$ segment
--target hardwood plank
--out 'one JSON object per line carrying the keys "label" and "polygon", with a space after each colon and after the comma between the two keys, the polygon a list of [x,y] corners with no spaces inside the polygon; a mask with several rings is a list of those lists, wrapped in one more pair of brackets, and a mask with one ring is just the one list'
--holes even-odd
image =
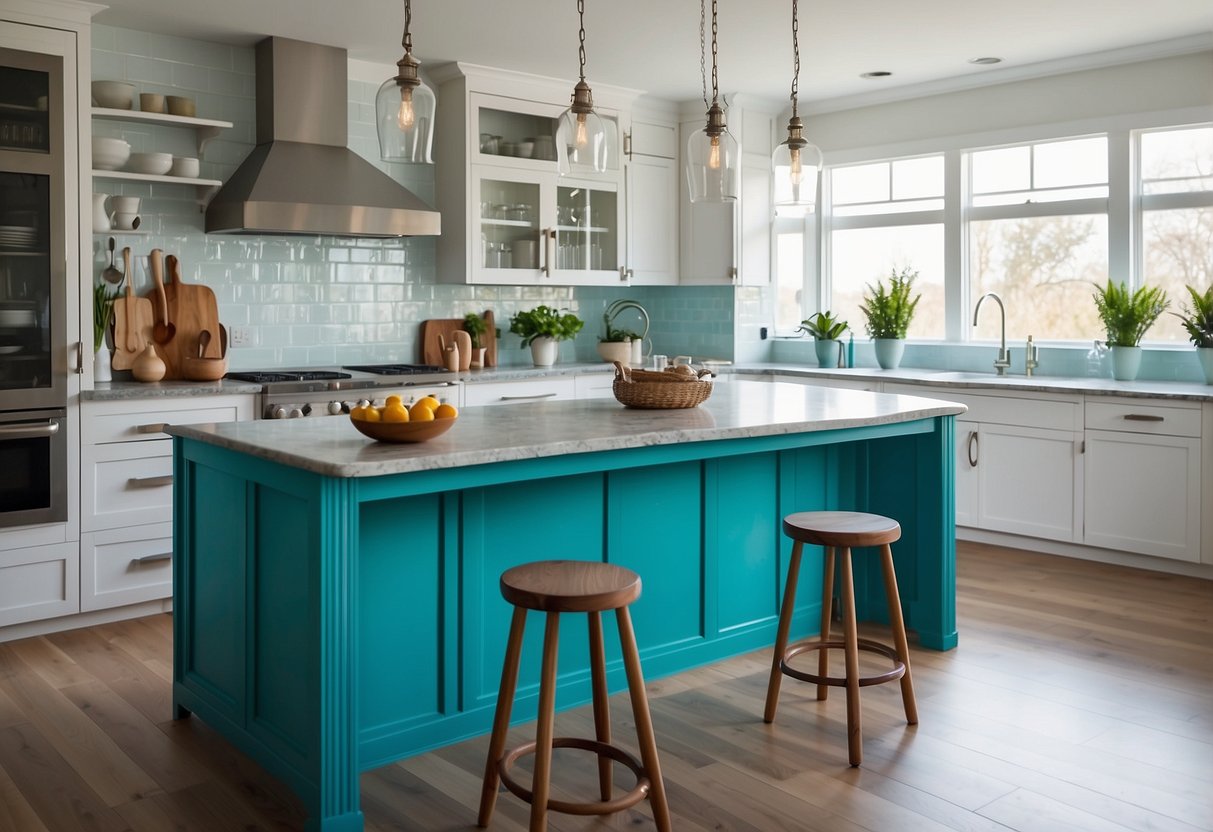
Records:
{"label": "hardwood plank", "polygon": [[38,817],[36,812],[26,799],[17,785],[4,769],[0,766],[0,832],[49,832]]}
{"label": "hardwood plank", "polygon": [[8,647],[15,660],[39,675],[47,683],[56,689],[90,680],[92,676],[85,670],[76,665],[70,657],[43,638],[32,638],[11,643]]}
{"label": "hardwood plank", "polygon": [[1007,797],[993,803],[982,810],[982,814],[1012,829],[1022,832],[1130,832],[1129,828],[1108,820],[1090,815],[1076,808],[1025,790],[1018,790]]}
{"label": "hardwood plank", "polygon": [[129,702],[153,722],[160,722],[171,718],[171,685],[124,651],[106,641],[111,632],[107,626],[76,630],[52,634],[45,637],[72,657],[79,664]]}

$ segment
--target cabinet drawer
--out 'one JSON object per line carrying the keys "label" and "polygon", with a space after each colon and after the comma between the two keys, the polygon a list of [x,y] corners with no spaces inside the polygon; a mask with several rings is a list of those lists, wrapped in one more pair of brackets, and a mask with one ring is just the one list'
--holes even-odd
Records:
{"label": "cabinet drawer", "polygon": [[952,388],[889,383],[884,386],[884,392],[941,399],[965,404],[969,409],[964,419],[988,424],[998,424],[1048,430],[1072,431],[1082,429],[1082,401],[1080,397],[1052,396],[1046,399],[1005,396],[977,395]]}
{"label": "cabinet drawer", "polygon": [[613,389],[614,373],[602,373],[598,374],[591,374],[579,375],[575,377],[575,393],[577,399],[610,398],[614,397]]}
{"label": "cabinet drawer", "polygon": [[78,544],[74,541],[69,543],[20,549],[0,553],[0,626],[54,617],[79,612],[79,582],[78,577],[79,553]]}
{"label": "cabinet drawer", "polygon": [[1132,433],[1141,433],[1176,436],[1201,437],[1201,412],[1199,406],[1189,407],[1170,405],[1145,404],[1124,400],[1106,402],[1088,400],[1085,410],[1085,426],[1089,429],[1113,430]]}
{"label": "cabinet drawer", "polygon": [[531,403],[563,399],[574,399],[576,394],[574,377],[570,376],[561,378],[507,382],[470,383],[466,387],[464,394],[465,406]]}
{"label": "cabinet drawer", "polygon": [[82,612],[170,597],[172,593],[172,527],[170,523],[164,523],[82,534],[80,575]]}
{"label": "cabinet drawer", "polygon": [[82,529],[87,532],[150,523],[171,521],[172,481],[172,440],[162,439],[138,443],[126,443],[98,446],[91,449],[82,472],[81,495],[83,508]]}
{"label": "cabinet drawer", "polygon": [[231,397],[223,403],[208,401],[205,406],[183,406],[178,403],[157,402],[158,406],[133,409],[129,402],[86,403],[81,428],[82,443],[87,444],[142,441],[166,438],[161,428],[165,424],[195,424],[236,421],[241,418],[252,418],[252,397]]}

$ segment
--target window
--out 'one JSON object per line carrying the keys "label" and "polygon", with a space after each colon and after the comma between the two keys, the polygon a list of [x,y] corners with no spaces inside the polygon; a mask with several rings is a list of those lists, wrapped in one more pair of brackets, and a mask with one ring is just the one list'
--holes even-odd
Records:
{"label": "window", "polygon": [[[1201,126],[1143,132],[1139,134],[1141,277],[1144,284],[1160,286],[1165,290],[1174,310],[1191,301],[1185,288],[1188,284],[1201,292],[1213,282],[1213,127]],[[1186,333],[1173,318],[1164,317],[1146,334],[1149,340],[1182,342],[1187,340]]]}
{"label": "window", "polygon": [[[1007,313],[1006,330],[1011,333],[1033,334],[1037,339],[1088,339],[1101,330],[1092,299],[1093,285],[1108,280],[1108,161],[1106,136],[1097,136],[969,152],[968,279],[969,308],[983,293],[995,291],[1003,298]],[[998,339],[1000,322],[995,315],[982,316],[974,333],[975,339]]]}
{"label": "window", "polygon": [[865,333],[860,303],[869,286],[907,268],[919,272],[914,291],[923,295],[907,336],[914,338],[942,339],[945,335],[944,272],[944,159],[942,155],[922,157],[835,168],[829,171],[828,206],[828,292],[823,293],[823,305],[848,322],[859,337]]}

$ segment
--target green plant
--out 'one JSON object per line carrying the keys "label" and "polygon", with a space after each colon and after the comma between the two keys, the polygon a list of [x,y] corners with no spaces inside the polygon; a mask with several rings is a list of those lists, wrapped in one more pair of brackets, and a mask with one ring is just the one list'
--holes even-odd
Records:
{"label": "green plant", "polygon": [[867,286],[869,294],[864,296],[860,307],[866,318],[866,330],[871,337],[879,339],[904,339],[921,296],[917,295],[911,300],[910,296],[913,282],[918,276],[918,272],[907,267],[898,272],[895,268],[891,273],[887,291],[883,281],[877,281],[876,287]]}
{"label": "green plant", "polygon": [[487,333],[487,324],[481,316],[473,312],[465,314],[463,329],[468,332],[471,344],[474,349],[478,349],[483,346],[480,339],[483,335]]}
{"label": "green plant", "polygon": [[1181,313],[1169,313],[1179,318],[1191,341],[1197,348],[1213,348],[1213,284],[1202,294],[1189,285],[1185,287],[1191,296],[1192,306],[1183,305]]}
{"label": "green plant", "polygon": [[818,312],[803,321],[797,331],[802,331],[818,340],[837,340],[841,334],[850,327],[847,322],[834,317],[831,311]]}
{"label": "green plant", "polygon": [[1095,283],[1096,291],[1093,296],[1099,316],[1106,330],[1107,346],[1132,347],[1138,346],[1141,339],[1169,304],[1162,288],[1142,286],[1131,292],[1124,283],[1115,283],[1110,278],[1104,288]]}
{"label": "green plant", "polygon": [[633,331],[621,328],[617,329],[612,326],[612,315],[608,312],[603,314],[603,319],[605,334],[599,340],[602,342],[627,342],[639,339],[641,336]]}
{"label": "green plant", "polygon": [[109,326],[113,316],[113,305],[118,293],[108,294],[106,283],[99,283],[94,287],[93,302],[93,318],[94,352],[99,351],[104,345],[105,333]]}
{"label": "green plant", "polygon": [[542,337],[551,338],[558,341],[571,339],[583,328],[584,322],[574,314],[566,312],[562,315],[560,311],[545,305],[541,305],[532,310],[518,312],[511,318],[509,331],[522,337],[522,346],[527,346],[536,338]]}

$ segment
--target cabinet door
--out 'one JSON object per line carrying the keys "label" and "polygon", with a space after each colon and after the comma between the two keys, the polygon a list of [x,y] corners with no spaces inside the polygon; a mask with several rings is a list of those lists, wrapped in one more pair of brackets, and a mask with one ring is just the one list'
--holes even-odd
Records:
{"label": "cabinet door", "polygon": [[625,166],[627,255],[626,264],[628,275],[634,285],[675,285],[678,281],[678,212],[677,207],[678,171],[676,162],[672,159],[647,156],[636,156]]}
{"label": "cabinet door", "polygon": [[473,168],[471,214],[475,240],[469,241],[473,283],[524,285],[537,283],[549,274],[551,250],[547,235],[555,223],[554,176],[481,167]]}
{"label": "cabinet door", "polygon": [[469,383],[464,390],[465,406],[521,404],[576,398],[574,376],[565,377],[504,382],[487,382]]}
{"label": "cabinet door", "polygon": [[1200,439],[1095,430],[1086,432],[1085,455],[1085,474],[1088,485],[1084,505],[1084,543],[1108,548],[1197,562],[1200,556]]}
{"label": "cabinet door", "polygon": [[1081,494],[1082,479],[1077,434],[1066,431],[984,424],[980,428],[976,455],[977,499],[977,524],[980,528],[1062,541],[1078,541],[1080,537],[1075,521],[1076,495]]}
{"label": "cabinet door", "polygon": [[76,541],[53,545],[26,548],[0,553],[0,626],[76,613],[79,609],[79,549]]}
{"label": "cabinet door", "polygon": [[555,190],[556,200],[555,238],[549,245],[549,252],[554,251],[552,281],[560,284],[581,285],[613,285],[619,282],[622,236],[620,232],[622,205],[616,183],[579,180],[562,177]]}
{"label": "cabinet door", "polygon": [[979,525],[979,478],[977,472],[977,467],[980,461],[980,425],[975,422],[958,420],[955,424],[956,449],[955,453],[956,463],[955,493],[956,499],[956,514],[955,521],[957,525],[974,527]]}

